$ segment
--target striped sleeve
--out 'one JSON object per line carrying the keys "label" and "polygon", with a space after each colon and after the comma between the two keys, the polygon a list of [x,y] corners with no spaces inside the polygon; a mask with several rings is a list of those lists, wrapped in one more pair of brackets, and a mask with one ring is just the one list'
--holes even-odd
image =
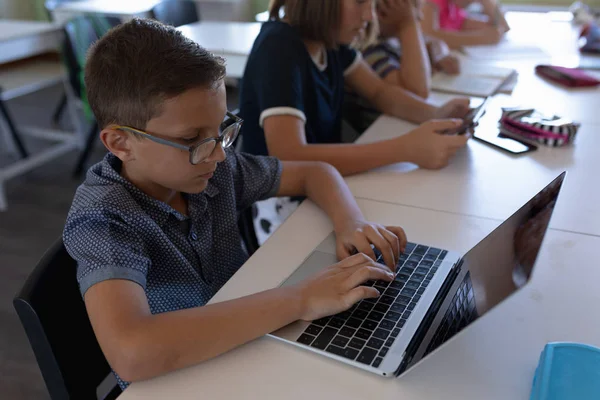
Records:
{"label": "striped sleeve", "polygon": [[363,58],[372,69],[383,79],[391,72],[400,69],[400,56],[399,52],[391,46],[384,42],[380,42],[368,47],[368,48],[363,51]]}

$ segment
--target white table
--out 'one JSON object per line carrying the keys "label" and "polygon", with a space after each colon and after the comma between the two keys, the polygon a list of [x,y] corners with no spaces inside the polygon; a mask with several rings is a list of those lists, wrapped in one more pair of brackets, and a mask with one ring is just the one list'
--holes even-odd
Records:
{"label": "white table", "polygon": [[130,0],[126,1],[120,0],[84,0],[82,1],[76,1],[68,2],[58,5],[52,13],[54,19],[58,24],[63,24],[70,19],[78,15],[98,13],[119,17],[125,19],[129,19],[136,16],[141,17],[149,17],[153,7],[162,0]]}
{"label": "white table", "polygon": [[52,23],[32,21],[8,20],[0,19],[0,64],[6,63],[44,53],[57,50],[59,42],[62,37],[61,26]]}
{"label": "white table", "polygon": [[[62,37],[61,25],[45,22],[6,20],[0,20],[0,86],[3,90],[0,94],[0,101],[6,101],[41,89],[65,81],[65,72],[61,62],[57,61],[34,59],[30,61],[25,59],[45,53],[58,51]],[[0,168],[0,211],[4,211],[8,205],[4,190],[4,183],[72,150],[78,147],[78,142],[75,134],[32,127],[17,126],[18,133],[57,142],[55,144],[35,154],[31,154],[26,158],[19,159],[13,163]],[[8,134],[8,125],[3,115],[0,115],[0,141],[5,142],[8,149],[16,149],[12,139]]]}
{"label": "white table", "polygon": [[253,44],[261,29],[261,23],[247,22],[226,22],[206,21],[185,25],[178,28],[185,36],[195,41],[208,50],[226,59],[227,63],[227,76],[231,78],[242,78],[248,57],[251,51]]}
{"label": "white table", "polygon": [[[600,238],[550,230],[544,244],[530,285],[501,304],[452,339],[398,380],[382,378],[285,344],[268,337],[262,338],[208,362],[145,382],[135,383],[120,396],[120,400],[174,398],[181,399],[213,398],[236,399],[303,399],[308,398],[417,400],[432,399],[528,399],[533,375],[541,349],[549,341],[570,340],[600,346],[600,323],[589,315],[591,305],[600,301],[597,283],[600,279],[600,270],[592,260],[598,260],[595,248],[600,246]],[[262,247],[222,289],[212,301],[222,301],[276,286],[289,275],[331,230],[331,226],[321,211],[307,202],[283,224],[275,235]],[[411,240],[465,252],[498,225],[496,221],[418,209],[360,199],[359,204],[368,219],[388,224],[402,224]],[[581,309],[574,313],[574,304]]]}
{"label": "white table", "polygon": [[[59,5],[53,12],[53,17],[58,23],[63,23],[77,15],[96,13],[116,16],[124,20],[130,19],[134,17],[150,17],[152,8],[163,0],[80,0],[78,1],[70,2]],[[240,20],[243,18],[243,14],[248,8],[246,0],[192,0],[197,3],[198,9],[203,19],[223,20],[223,16],[228,19]]]}
{"label": "white table", "polygon": [[[536,152],[515,156],[501,152],[485,144],[472,140],[465,149],[460,150],[447,168],[436,171],[421,169],[410,163],[400,163],[350,177],[346,180],[354,195],[358,197],[440,211],[498,219],[505,219],[528,198],[545,186],[547,182],[564,170],[569,171],[561,195],[563,199],[555,212],[551,227],[574,232],[600,235],[600,186],[596,184],[600,163],[597,152],[600,147],[600,124],[583,123],[580,129],[574,145],[563,148],[548,148],[541,145]],[[363,143],[396,137],[411,130],[415,125],[389,117],[380,117],[357,141]],[[494,130],[498,119],[499,107],[507,100],[506,96],[500,95],[490,103],[489,112],[484,116],[477,130]]]}

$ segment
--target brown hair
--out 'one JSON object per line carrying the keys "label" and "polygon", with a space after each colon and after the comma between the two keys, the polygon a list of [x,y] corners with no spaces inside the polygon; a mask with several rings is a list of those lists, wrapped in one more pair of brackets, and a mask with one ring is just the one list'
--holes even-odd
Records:
{"label": "brown hair", "polygon": [[284,18],[292,27],[296,28],[304,39],[313,40],[324,42],[327,48],[333,48],[337,47],[336,34],[341,22],[341,0],[270,0],[269,8],[270,20],[280,20],[282,11],[284,14]]}
{"label": "brown hair", "polygon": [[201,87],[214,88],[222,81],[225,75],[224,60],[213,55],[172,27],[153,20],[134,19],[112,29],[89,49],[85,70],[85,82],[87,99],[100,127],[104,128],[111,124],[127,125],[140,129],[145,129],[147,122],[160,114],[163,101],[174,97],[190,89]]}

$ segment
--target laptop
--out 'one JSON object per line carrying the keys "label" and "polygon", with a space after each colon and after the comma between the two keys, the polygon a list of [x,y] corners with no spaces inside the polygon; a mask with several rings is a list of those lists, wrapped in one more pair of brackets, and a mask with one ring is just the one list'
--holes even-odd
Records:
{"label": "laptop", "polygon": [[[319,354],[385,377],[398,376],[413,366],[453,336],[527,284],[532,273],[534,265],[566,174],[565,171],[486,237],[464,255],[449,250],[432,247],[425,244],[409,243],[398,262],[396,276],[392,282],[368,281],[363,284],[376,287],[382,293],[378,298],[362,300],[347,311],[311,322],[297,321],[274,332],[270,336]],[[295,284],[337,261],[335,253],[335,236],[331,233],[282,284],[283,287]]]}

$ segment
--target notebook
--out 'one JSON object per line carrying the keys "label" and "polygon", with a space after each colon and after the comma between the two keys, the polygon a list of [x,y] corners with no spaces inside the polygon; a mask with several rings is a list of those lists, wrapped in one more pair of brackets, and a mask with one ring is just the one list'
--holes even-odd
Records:
{"label": "notebook", "polygon": [[437,91],[477,97],[488,97],[498,92],[511,93],[516,81],[516,72],[514,69],[498,67],[487,64],[483,64],[468,62],[461,62],[461,74],[453,76],[442,73],[436,73],[432,78],[432,90]]}

